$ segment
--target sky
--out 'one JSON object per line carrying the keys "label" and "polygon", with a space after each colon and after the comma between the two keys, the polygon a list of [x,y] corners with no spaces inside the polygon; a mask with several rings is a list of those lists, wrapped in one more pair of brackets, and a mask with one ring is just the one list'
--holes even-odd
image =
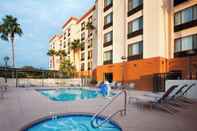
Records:
{"label": "sky", "polygon": [[[11,15],[17,17],[18,21],[21,25],[23,32],[23,37],[16,37],[15,41],[16,49],[15,47],[16,57],[16,67],[28,66],[32,66],[34,67],[48,69],[48,57],[46,54],[48,50],[48,41],[53,35],[57,33],[61,33],[61,28],[64,23],[70,16],[74,16],[79,17],[93,5],[95,0],[0,0],[0,23],[2,22],[2,18],[6,15]],[[4,64],[3,57],[8,56],[11,58],[11,44],[7,42],[0,40],[0,66]],[[9,64],[12,64],[10,59]]]}

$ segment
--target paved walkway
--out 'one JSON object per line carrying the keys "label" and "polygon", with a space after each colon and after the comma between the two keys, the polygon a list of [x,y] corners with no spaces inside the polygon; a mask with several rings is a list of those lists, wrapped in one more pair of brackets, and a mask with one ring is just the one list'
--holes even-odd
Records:
{"label": "paved walkway", "polygon": [[[37,119],[42,117],[47,116],[52,112],[57,113],[80,112],[89,113],[94,113],[98,111],[105,103],[110,100],[104,98],[100,98],[89,100],[82,100],[67,102],[55,102],[48,99],[47,97],[43,96],[39,93],[32,89],[11,88],[5,95],[5,99],[0,99],[0,131],[19,131],[21,127]],[[186,106],[186,108],[182,109],[177,113],[173,115],[160,111],[152,110],[147,109],[141,110],[134,105],[130,104],[127,107],[127,117],[122,117],[118,116],[114,118],[120,125],[124,131],[197,131],[197,103]],[[117,102],[112,105],[110,109],[106,110],[107,111],[103,115],[110,113],[117,110],[117,109],[121,108],[123,102],[123,98],[120,98]],[[138,92],[131,91],[133,92],[129,92],[129,95],[134,95],[139,94],[144,92]]]}

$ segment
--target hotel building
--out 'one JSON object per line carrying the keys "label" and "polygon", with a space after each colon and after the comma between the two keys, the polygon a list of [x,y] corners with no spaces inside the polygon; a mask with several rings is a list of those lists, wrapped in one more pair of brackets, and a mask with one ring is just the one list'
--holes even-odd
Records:
{"label": "hotel building", "polygon": [[[178,74],[177,78],[188,79],[197,79],[197,1],[195,0],[96,0],[94,13],[95,19],[94,25],[96,28],[93,33],[92,66],[93,76],[99,81],[107,80],[111,81],[134,82],[138,89],[147,90],[152,90],[154,85],[154,77],[163,73],[173,73]],[[79,68],[83,69],[83,64],[88,65],[86,59]],[[83,22],[81,20],[78,22],[81,27]],[[81,38],[84,35],[80,34]]]}
{"label": "hotel building", "polygon": [[[95,22],[95,6],[93,6],[82,16],[79,19],[75,17],[71,17],[66,21],[62,27],[62,33],[61,37],[56,37],[57,35],[51,38],[50,42],[49,40],[50,49],[54,49],[55,51],[64,50],[66,54],[66,55],[65,59],[70,60],[71,64],[72,62],[76,68],[77,71],[79,76],[91,76],[92,68],[92,49],[94,34],[94,30],[87,29],[86,26],[89,23],[93,25]],[[49,68],[53,70],[59,70],[60,62],[60,56],[51,56],[49,62]],[[80,40],[81,45],[82,43],[82,48],[76,52],[75,53],[71,47],[74,40]],[[51,66],[53,65],[53,62],[55,66]],[[50,48],[53,47],[55,48]]]}

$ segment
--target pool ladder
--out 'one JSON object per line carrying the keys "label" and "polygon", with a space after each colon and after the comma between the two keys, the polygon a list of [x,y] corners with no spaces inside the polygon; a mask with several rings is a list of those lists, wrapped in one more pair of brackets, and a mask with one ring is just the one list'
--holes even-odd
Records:
{"label": "pool ladder", "polygon": [[[107,122],[113,117],[119,113],[121,113],[122,117],[124,114],[124,116],[126,115],[127,97],[127,92],[126,90],[122,90],[121,92],[117,94],[114,98],[105,105],[93,116],[91,120],[91,124],[94,128],[98,128],[102,126]],[[124,105],[123,109],[121,109],[113,113],[107,117],[100,123],[98,123],[97,117],[109,107],[118,97],[119,99],[119,95],[120,97],[123,93],[124,95]]]}

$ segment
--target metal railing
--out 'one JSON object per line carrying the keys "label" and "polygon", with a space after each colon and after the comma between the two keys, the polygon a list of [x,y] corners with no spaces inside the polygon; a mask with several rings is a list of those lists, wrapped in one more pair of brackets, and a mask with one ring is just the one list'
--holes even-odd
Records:
{"label": "metal railing", "polygon": [[[94,128],[98,128],[102,126],[104,124],[110,119],[116,115],[116,114],[121,113],[122,116],[123,114],[126,115],[127,97],[127,91],[125,90],[123,90],[115,96],[112,100],[105,105],[93,116],[91,120],[91,124]],[[120,94],[124,94],[124,105],[123,109],[121,109],[115,112],[111,115],[110,115],[100,123],[98,123],[96,117],[97,119],[97,115],[98,116],[108,108],[106,107],[108,107],[120,96],[122,95]],[[96,123],[93,122],[95,121]]]}

